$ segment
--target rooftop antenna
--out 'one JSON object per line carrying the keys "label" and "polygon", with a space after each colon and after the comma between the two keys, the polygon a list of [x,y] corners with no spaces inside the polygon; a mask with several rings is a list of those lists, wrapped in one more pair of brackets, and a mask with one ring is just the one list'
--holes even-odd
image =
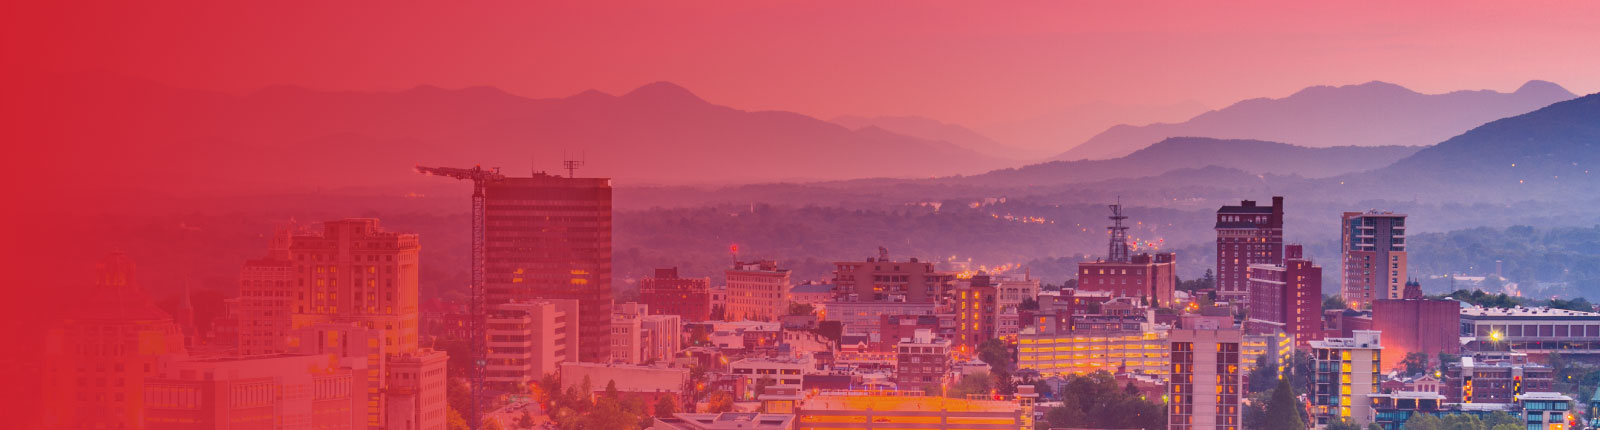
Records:
{"label": "rooftop antenna", "polygon": [[569,158],[568,159],[564,151],[564,157],[563,166],[569,173],[569,179],[575,177],[575,170],[581,167],[585,164],[586,154],[586,150],[582,157],[584,159],[574,160]]}
{"label": "rooftop antenna", "polygon": [[1118,196],[1117,203],[1109,206],[1113,214],[1108,218],[1113,221],[1113,225],[1108,228],[1110,237],[1107,261],[1114,262],[1121,262],[1125,263],[1130,261],[1129,250],[1126,234],[1127,227],[1123,225],[1123,221],[1129,218],[1121,213],[1120,196]]}

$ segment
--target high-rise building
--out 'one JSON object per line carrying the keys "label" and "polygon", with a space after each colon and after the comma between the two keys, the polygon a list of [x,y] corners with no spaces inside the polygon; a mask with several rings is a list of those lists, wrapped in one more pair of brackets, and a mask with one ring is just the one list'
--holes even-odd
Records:
{"label": "high-rise building", "polygon": [[1311,399],[1316,428],[1322,428],[1333,422],[1349,421],[1359,426],[1364,426],[1373,422],[1371,402],[1368,396],[1379,392],[1382,348],[1380,331],[1356,330],[1350,338],[1327,338],[1311,342],[1312,369],[1311,388],[1308,393]]}
{"label": "high-rise building", "polygon": [[696,322],[709,320],[711,311],[711,301],[709,289],[709,278],[680,278],[677,268],[655,269],[655,276],[643,278],[640,283],[640,299],[643,304],[647,305],[650,313],[657,315],[677,315],[685,322]]}
{"label": "high-rise building", "polygon": [[291,327],[291,302],[299,290],[295,287],[297,280],[294,263],[286,258],[282,259],[265,258],[247,261],[241,270],[237,314],[239,319],[237,350],[241,356],[277,354],[287,350],[288,346],[283,343]]}
{"label": "high-rise building", "polygon": [[1248,267],[1254,264],[1283,265],[1284,212],[1283,197],[1274,196],[1272,206],[1258,206],[1255,201],[1245,200],[1236,206],[1222,206],[1216,213],[1215,229],[1217,233],[1216,279],[1218,295],[1232,302],[1248,301]]}
{"label": "high-rise building", "polygon": [[1308,346],[1310,341],[1323,337],[1322,316],[1322,268],[1303,256],[1302,246],[1298,244],[1286,245],[1284,265],[1253,264],[1249,268],[1250,295],[1248,318],[1282,324],[1283,331],[1292,336],[1299,346]]}
{"label": "high-rise building", "polygon": [[1365,212],[1344,212],[1341,218],[1342,287],[1341,294],[1349,307],[1359,309],[1379,299],[1402,299],[1408,278],[1405,227],[1406,215],[1389,212],[1369,211]]}
{"label": "high-rise building", "polygon": [[526,303],[506,303],[490,307],[485,326],[487,352],[486,382],[507,387],[530,384],[547,374],[557,373],[560,362],[577,361],[581,336],[579,328],[580,313],[578,300],[540,300]]}
{"label": "high-rise building", "polygon": [[291,298],[293,325],[297,327],[325,321],[356,323],[385,332],[383,342],[390,353],[414,352],[418,347],[418,270],[420,246],[417,235],[396,233],[382,230],[377,219],[347,219],[325,222],[322,235],[294,235],[288,249],[295,268],[295,296]]}
{"label": "high-rise building", "polygon": [[44,422],[47,428],[76,429],[145,429],[145,378],[154,376],[157,365],[163,358],[188,354],[181,331],[170,315],[158,308],[137,282],[135,264],[123,254],[115,252],[98,264],[95,284],[82,295],[82,301],[75,304],[59,326],[52,328],[46,336],[43,403],[48,409]]}
{"label": "high-rise building", "polygon": [[[834,284],[837,292],[836,301],[844,302],[936,303],[944,292],[952,288],[956,274],[936,271],[934,263],[911,258],[907,261],[893,261],[888,258],[887,251],[880,249],[880,256],[863,261],[835,263]],[[877,321],[877,316],[873,316],[873,323]]]}
{"label": "high-rise building", "polygon": [[951,304],[953,308],[949,312],[953,313],[955,318],[955,332],[953,349],[963,356],[973,353],[981,343],[995,337],[997,310],[997,295],[996,288],[988,283],[989,277],[974,277],[969,284],[959,287],[952,293]]}
{"label": "high-rise building", "polygon": [[1169,347],[1171,371],[1168,387],[1169,405],[1168,429],[1176,430],[1207,429],[1234,430],[1242,428],[1242,411],[1240,400],[1243,396],[1244,368],[1241,355],[1242,331],[1231,328],[1210,329],[1175,329],[1169,332]]}
{"label": "high-rise building", "polygon": [[789,270],[780,268],[772,259],[752,262],[736,262],[733,267],[725,271],[728,294],[724,320],[730,321],[756,320],[754,321],[775,321],[788,312],[788,294],[791,283]]}
{"label": "high-rise building", "polygon": [[609,178],[566,178],[540,173],[528,178],[510,177],[485,183],[485,292],[489,305],[545,299],[579,300],[580,359],[589,362],[609,361],[610,347],[609,335],[612,299],[612,190]]}

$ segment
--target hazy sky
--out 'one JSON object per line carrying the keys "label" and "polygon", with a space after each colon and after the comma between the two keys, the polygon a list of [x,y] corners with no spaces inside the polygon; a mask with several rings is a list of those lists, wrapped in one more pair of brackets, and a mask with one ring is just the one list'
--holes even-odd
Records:
{"label": "hazy sky", "polygon": [[177,86],[243,92],[275,83],[344,90],[385,90],[432,84],[449,88],[486,85],[533,97],[565,96],[592,88],[616,94],[660,79],[676,82],[714,102],[742,108],[790,110],[825,118],[841,114],[921,115],[973,125],[1020,119],[1054,108],[1100,100],[1131,104],[1162,104],[1193,100],[1215,108],[1250,97],[1281,97],[1307,85],[1391,81],[1426,93],[1470,88],[1510,91],[1528,79],[1552,80],[1578,93],[1600,92],[1600,2],[1451,1],[1447,2],[1167,2],[1077,1],[1021,2],[741,2],[649,1],[622,4],[590,1],[448,2],[252,2],[248,5],[115,3],[81,7],[77,2],[10,2],[3,7],[5,66],[62,71],[101,69],[150,78]]}

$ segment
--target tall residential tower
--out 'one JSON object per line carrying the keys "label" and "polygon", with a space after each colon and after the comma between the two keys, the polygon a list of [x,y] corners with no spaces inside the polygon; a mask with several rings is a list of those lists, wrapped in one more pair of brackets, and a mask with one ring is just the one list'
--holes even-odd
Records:
{"label": "tall residential tower", "polygon": [[1341,218],[1342,296],[1349,307],[1358,309],[1380,299],[1402,299],[1407,277],[1407,260],[1405,242],[1405,214],[1374,211],[1364,212],[1344,212]]}
{"label": "tall residential tower", "polygon": [[1274,196],[1271,206],[1258,206],[1255,201],[1245,200],[1236,206],[1223,206],[1217,210],[1215,229],[1217,233],[1216,277],[1218,295],[1232,302],[1249,301],[1248,267],[1254,264],[1283,265],[1284,210],[1282,197]]}

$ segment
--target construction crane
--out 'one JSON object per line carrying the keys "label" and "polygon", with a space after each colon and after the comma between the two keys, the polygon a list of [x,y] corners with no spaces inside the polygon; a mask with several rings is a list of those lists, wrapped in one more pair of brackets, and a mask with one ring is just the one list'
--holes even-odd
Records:
{"label": "construction crane", "polygon": [[472,169],[437,167],[425,167],[418,164],[414,169],[421,174],[473,181],[474,188],[472,199],[472,245],[470,298],[468,323],[473,365],[469,370],[471,406],[467,419],[471,429],[476,430],[482,426],[481,406],[485,384],[485,370],[487,363],[486,335],[483,324],[486,313],[486,304],[484,291],[486,250],[485,245],[485,189],[487,183],[506,179],[498,168],[486,169],[476,165]]}

